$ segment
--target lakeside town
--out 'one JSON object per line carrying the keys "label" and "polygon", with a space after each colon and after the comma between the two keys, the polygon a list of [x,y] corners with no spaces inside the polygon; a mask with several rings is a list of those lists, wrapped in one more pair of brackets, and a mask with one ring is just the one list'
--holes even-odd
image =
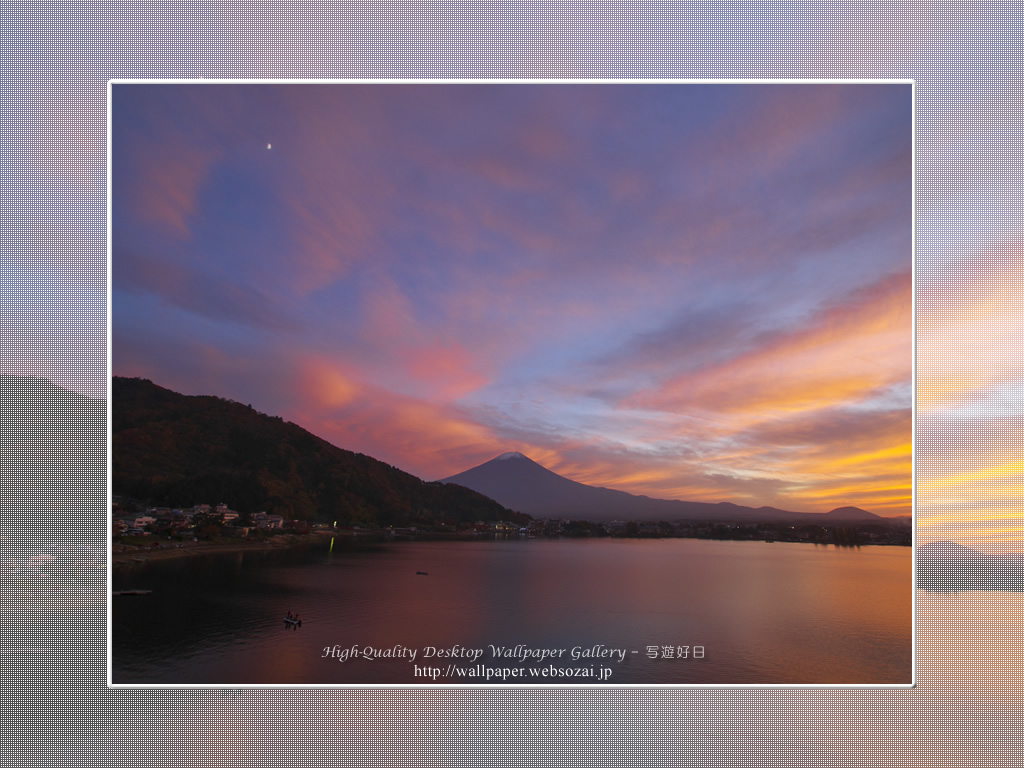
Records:
{"label": "lakeside town", "polygon": [[473,539],[497,537],[549,538],[554,537],[681,538],[807,543],[842,546],[882,545],[911,546],[911,525],[855,522],[838,525],[696,521],[595,522],[564,519],[531,519],[525,523],[503,520],[466,523],[452,519],[424,525],[371,527],[292,519],[263,511],[248,514],[231,509],[226,503],[195,505],[191,507],[144,507],[140,515],[134,502],[119,499],[114,502],[112,527],[113,555],[165,549],[188,549],[198,545],[251,545],[288,542],[314,533],[356,538],[366,541],[422,539]]}
{"label": "lakeside town", "polygon": [[[112,512],[110,566],[125,567],[150,561],[198,555],[268,550],[311,544],[327,535],[354,547],[371,546],[388,541],[442,539],[471,541],[498,538],[530,539],[600,537],[633,538],[678,538],[803,543],[824,546],[853,547],[873,545],[910,546],[913,540],[910,522],[858,523],[835,525],[771,523],[740,523],[684,521],[636,522],[613,521],[604,523],[562,519],[530,519],[526,524],[505,520],[462,523],[449,519],[435,524],[373,527],[298,520],[263,512],[246,515],[224,503],[177,507],[150,507],[115,496]],[[0,575],[14,592],[27,598],[51,593],[60,596],[59,588],[70,585],[80,589],[104,577],[108,563],[103,551],[93,546],[56,542],[27,548],[0,541]]]}

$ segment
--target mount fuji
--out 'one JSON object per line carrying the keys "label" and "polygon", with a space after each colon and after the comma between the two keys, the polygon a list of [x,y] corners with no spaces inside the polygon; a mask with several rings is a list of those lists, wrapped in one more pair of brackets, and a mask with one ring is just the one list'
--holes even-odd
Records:
{"label": "mount fuji", "polygon": [[[809,522],[822,518],[819,514],[793,512],[770,507],[750,508],[726,502],[714,503],[656,499],[607,488],[591,486],[568,479],[544,467],[521,453],[513,451],[505,453],[483,464],[447,478],[440,482],[460,484],[488,496],[508,508],[542,518],[564,518],[597,521],[621,520],[626,521],[685,519],[719,521],[794,521]],[[846,508],[836,518],[881,519],[868,512]]]}

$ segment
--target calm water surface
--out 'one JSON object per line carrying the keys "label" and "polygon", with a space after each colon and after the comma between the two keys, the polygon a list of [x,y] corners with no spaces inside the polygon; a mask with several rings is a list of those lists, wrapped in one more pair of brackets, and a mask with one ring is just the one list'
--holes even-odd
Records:
{"label": "calm water surface", "polygon": [[[464,669],[560,669],[610,670],[610,677],[518,677],[507,682],[691,684],[829,683],[904,684],[912,681],[912,550],[899,547],[836,548],[803,544],[691,540],[539,539],[468,542],[395,542],[376,551],[330,552],[327,545],[303,550],[221,555],[137,565],[115,572],[113,589],[152,588],[151,596],[112,598],[112,674],[114,683],[302,684],[485,683],[483,678],[448,676],[450,662]],[[522,662],[492,657],[490,646],[565,649],[561,658]],[[395,658],[340,660],[323,652],[334,647],[404,654]],[[479,659],[424,659],[428,647],[484,650]],[[574,647],[589,651],[596,646],[625,650],[625,658],[570,658]],[[304,624],[297,630],[285,630],[282,619],[288,610],[299,612]],[[414,673],[427,665],[444,671],[436,680]],[[696,645],[704,649],[703,659],[692,658]],[[679,658],[679,647],[688,647],[688,658]]]}

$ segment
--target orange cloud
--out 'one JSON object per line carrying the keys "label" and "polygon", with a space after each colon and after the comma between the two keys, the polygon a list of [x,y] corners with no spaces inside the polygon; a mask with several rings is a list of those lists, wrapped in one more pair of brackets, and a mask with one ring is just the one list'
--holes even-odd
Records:
{"label": "orange cloud", "polygon": [[338,366],[321,359],[310,359],[303,362],[301,380],[305,386],[305,395],[324,408],[335,409],[352,404],[361,393],[362,387]]}
{"label": "orange cloud", "polygon": [[852,297],[847,303],[821,311],[807,321],[802,329],[782,336],[748,353],[697,372],[677,377],[649,392],[643,392],[626,400],[626,406],[674,411],[696,408],[726,416],[741,416],[736,425],[743,429],[780,414],[820,409],[838,404],[849,404],[884,388],[911,379],[911,320],[910,275],[905,273],[886,279]]}
{"label": "orange cloud", "polygon": [[961,260],[955,265],[958,275],[955,285],[951,285],[937,264],[933,277],[922,278],[918,301],[918,346],[920,357],[918,372],[918,404],[922,414],[929,415],[954,410],[992,395],[1001,385],[1019,381],[1020,367],[1018,356],[1012,352],[1019,348],[1019,340],[1024,333],[1024,313],[1020,312],[1024,297],[1019,278],[1023,243],[1011,240],[973,258]]}
{"label": "orange cloud", "polygon": [[451,455],[484,455],[489,459],[503,450],[502,443],[490,430],[462,414],[457,408],[440,401],[401,394],[367,382],[358,371],[345,364],[318,355],[299,360],[294,364],[302,387],[302,398],[293,405],[286,417],[340,447],[373,456],[426,479],[443,477],[465,468],[451,469]]}
{"label": "orange cloud", "polygon": [[[815,314],[796,331],[779,335],[749,352],[704,367],[618,401],[619,418],[631,414],[640,426],[637,439],[666,447],[660,455],[630,457],[628,450],[619,464],[594,466],[583,481],[661,497],[766,504],[802,511],[824,511],[837,505],[856,504],[880,514],[910,514],[912,463],[910,399],[912,317],[909,273],[884,279]],[[652,431],[651,414],[661,414],[663,423]],[[693,448],[673,456],[673,446]],[[653,363],[644,369],[653,376],[659,368]],[[639,361],[650,362],[646,349]],[[898,404],[905,387],[905,405]]]}
{"label": "orange cloud", "polygon": [[1024,315],[1019,311],[1024,299],[1019,276],[1022,245],[1019,240],[1009,240],[950,263],[953,278],[937,264],[922,275],[918,299],[918,402],[920,414],[919,440],[924,448],[917,464],[920,542],[947,539],[996,554],[1019,542],[1020,529],[999,524],[1002,518],[1014,519],[1024,485],[1024,461],[1020,447],[1019,391],[1021,386],[1020,338],[1024,331]]}
{"label": "orange cloud", "polygon": [[835,458],[816,468],[822,472],[846,470],[851,468],[869,466],[876,467],[883,465],[888,469],[906,470],[908,478],[911,467],[912,445],[909,441],[902,444],[887,446],[872,451],[853,453]]}

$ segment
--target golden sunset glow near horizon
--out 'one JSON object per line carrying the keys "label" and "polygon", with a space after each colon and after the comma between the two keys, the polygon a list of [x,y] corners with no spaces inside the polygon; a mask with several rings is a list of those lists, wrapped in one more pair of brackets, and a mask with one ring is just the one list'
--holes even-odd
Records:
{"label": "golden sunset glow near horizon", "polygon": [[513,449],[575,481],[656,497],[822,512],[850,504],[884,516],[912,514],[913,227],[912,88],[908,83],[840,84],[112,85],[112,367],[114,375],[141,376],[185,394],[218,394],[290,420],[342,448],[367,454],[428,480],[448,477]]}

